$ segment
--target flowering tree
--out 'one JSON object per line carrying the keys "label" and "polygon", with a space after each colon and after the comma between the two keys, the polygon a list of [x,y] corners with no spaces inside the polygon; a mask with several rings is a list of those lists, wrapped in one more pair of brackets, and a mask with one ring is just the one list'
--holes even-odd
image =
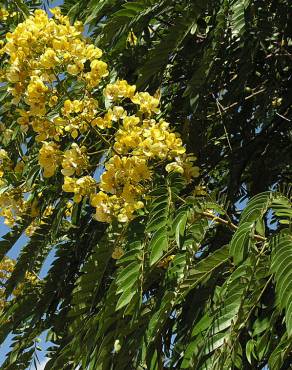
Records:
{"label": "flowering tree", "polygon": [[[36,360],[38,336],[46,330],[52,344],[46,369],[142,369],[185,368],[205,369],[260,368],[268,362],[272,370],[284,368],[289,360],[292,328],[291,243],[291,202],[283,193],[267,191],[252,198],[237,219],[230,215],[228,206],[201,182],[195,155],[187,151],[189,137],[170,120],[159,90],[152,94],[137,89],[135,84],[118,77],[117,61],[113,55],[114,68],[110,68],[110,51],[104,55],[102,50],[84,35],[82,23],[63,14],[59,8],[51,9],[52,18],[33,1],[27,6],[22,2],[16,1],[1,7],[1,86],[0,213],[11,230],[0,243],[1,270],[1,341],[12,332],[14,340],[11,352],[3,365],[3,369],[25,369]],[[16,261],[10,260],[6,255],[23,233],[29,238]],[[53,249],[55,258],[46,276],[42,280],[39,275],[46,258]],[[132,47],[137,44],[137,36],[130,30],[126,40]]]}

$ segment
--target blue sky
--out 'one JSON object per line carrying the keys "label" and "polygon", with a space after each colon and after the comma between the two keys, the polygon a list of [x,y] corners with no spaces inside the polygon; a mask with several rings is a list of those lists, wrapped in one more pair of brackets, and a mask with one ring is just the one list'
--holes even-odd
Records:
{"label": "blue sky", "polygon": [[56,0],[55,2],[54,0],[50,6],[51,7],[62,5],[64,2],[63,0]]}

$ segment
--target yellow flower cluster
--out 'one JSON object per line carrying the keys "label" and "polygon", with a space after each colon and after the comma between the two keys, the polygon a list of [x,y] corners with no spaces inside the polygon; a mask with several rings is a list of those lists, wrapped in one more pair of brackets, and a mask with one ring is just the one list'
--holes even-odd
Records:
{"label": "yellow flower cluster", "polygon": [[115,122],[117,122],[125,117],[126,117],[127,113],[122,106],[114,106],[113,108],[109,108],[106,114],[102,117],[96,117],[93,121],[92,119],[91,124],[94,128],[96,126],[100,128],[101,129],[111,128]]}
{"label": "yellow flower cluster", "polygon": [[22,214],[25,210],[25,202],[22,196],[22,192],[19,189],[15,188],[17,189],[8,190],[3,193],[0,194],[0,216],[4,217],[4,222],[7,226],[11,227],[15,224],[16,220],[20,219]]}
{"label": "yellow flower cluster", "polygon": [[77,203],[81,201],[83,196],[89,196],[95,192],[96,186],[96,181],[90,176],[85,176],[78,179],[77,178],[65,177],[63,187],[62,187],[65,192],[74,193],[73,201]]}
{"label": "yellow flower cluster", "polygon": [[120,222],[126,222],[132,219],[135,211],[140,209],[144,207],[143,201],[137,201],[125,202],[122,197],[118,197],[117,195],[109,195],[101,191],[91,196],[91,205],[96,208],[95,219],[102,222],[106,222],[110,223],[114,216]]}
{"label": "yellow flower cluster", "polygon": [[130,85],[124,80],[117,80],[115,83],[107,85],[104,91],[104,95],[110,100],[114,100],[115,101],[124,98],[130,98],[133,103],[138,105],[139,109],[142,113],[150,115],[154,112],[156,114],[160,112],[158,107],[160,102],[158,98],[152,96],[147,92],[139,92],[135,93],[136,89],[136,85]]}
{"label": "yellow flower cluster", "polygon": [[195,166],[193,166],[193,162],[195,162],[196,158],[197,157],[191,156],[183,155],[181,156],[176,158],[176,161],[168,164],[165,166],[167,172],[172,172],[170,171],[177,172],[183,174],[185,178],[189,181],[194,177],[198,177],[199,175],[199,167]]}
{"label": "yellow flower cluster", "polygon": [[8,154],[4,149],[0,149],[0,182],[8,166],[8,168],[11,167],[11,162],[9,158]]}
{"label": "yellow flower cluster", "polygon": [[39,156],[38,157],[39,163],[44,170],[44,177],[52,177],[55,173],[56,170],[61,163],[62,157],[61,151],[59,149],[58,145],[52,142],[44,142],[42,147],[39,152]]}
{"label": "yellow flower cluster", "polygon": [[[165,161],[176,160],[166,165],[166,172],[174,171],[183,174],[188,180],[199,175],[199,168],[193,166],[194,157],[185,155],[185,148],[178,134],[174,133],[169,130],[169,124],[163,120],[158,121],[148,118],[143,120],[137,116],[124,116],[120,128],[116,131],[115,138],[115,142],[113,147],[116,153],[107,163],[99,185],[101,192],[91,197],[91,203],[96,209],[95,218],[100,221],[110,222],[114,216],[121,222],[126,222],[132,219],[136,211],[144,207],[142,200],[142,194],[145,193],[145,186],[151,178],[151,174],[150,167],[152,162],[155,166],[155,160],[160,160]],[[152,113],[148,111],[147,114]]]}
{"label": "yellow flower cluster", "polygon": [[[60,74],[66,72],[70,75],[77,76],[78,80],[91,89],[97,86],[102,78],[108,75],[107,63],[99,60],[102,54],[101,50],[93,45],[86,42],[82,35],[82,27],[79,21],[70,26],[69,18],[61,15],[60,9],[56,8],[51,11],[55,14],[55,18],[50,20],[43,10],[38,9],[12,32],[6,34],[7,42],[0,52],[9,55],[9,66],[5,72],[4,79],[10,83],[9,90],[14,97],[14,103],[25,102],[28,106],[28,116],[44,116],[56,98],[55,99],[54,83],[60,78]],[[85,73],[84,68],[86,63],[90,63],[90,70]]]}
{"label": "yellow flower cluster", "polygon": [[[9,279],[15,267],[16,261],[6,256],[0,261],[0,311],[5,307],[7,300],[6,302],[5,292],[3,288],[2,288],[7,280]],[[27,272],[25,276],[26,283],[27,282],[31,284],[36,284],[38,280],[37,276],[29,272]],[[21,294],[23,290],[24,284],[22,283],[17,286],[13,291],[14,298]]]}
{"label": "yellow flower cluster", "polygon": [[8,16],[9,18],[9,13],[4,7],[0,7],[0,21],[3,20],[3,21],[7,20]]}
{"label": "yellow flower cluster", "polygon": [[55,173],[58,167],[62,166],[61,174],[65,175],[63,189],[66,192],[71,192],[75,194],[73,198],[75,202],[80,202],[83,196],[88,196],[96,189],[96,181],[90,176],[86,176],[79,178],[72,178],[69,176],[80,176],[89,165],[88,158],[86,154],[86,147],[79,148],[78,144],[74,143],[71,144],[71,148],[62,152],[57,144],[52,142],[43,142],[43,146],[40,148],[38,159],[41,166],[44,170],[44,177],[52,177]]}
{"label": "yellow flower cluster", "polygon": [[69,149],[65,151],[63,156],[62,167],[63,168],[61,171],[64,176],[71,176],[75,175],[80,176],[85,169],[87,169],[88,165],[89,165],[88,161],[88,157],[86,155],[86,147],[82,146],[84,147],[79,148],[78,144],[74,143],[71,145],[71,149]]}
{"label": "yellow flower cluster", "polygon": [[125,80],[120,80],[118,79],[115,83],[107,85],[104,91],[104,95],[109,99],[112,100],[118,100],[122,98],[132,98],[134,95],[136,89],[136,85],[129,85],[127,81]]}
{"label": "yellow flower cluster", "polygon": [[[87,41],[82,35],[82,25],[79,21],[71,25],[68,18],[62,15],[59,8],[51,10],[54,15],[50,20],[44,11],[38,9],[12,32],[6,35],[7,42],[0,51],[7,59],[6,67],[0,74],[10,93],[13,97],[12,103],[18,106],[14,114],[24,137],[34,138],[39,148],[38,161],[43,171],[43,178],[49,178],[61,172],[64,177],[63,191],[73,194],[73,201],[78,203],[85,197],[89,197],[91,205],[96,209],[95,217],[98,221],[110,222],[115,218],[122,222],[127,222],[135,217],[136,212],[144,207],[143,199],[155,178],[155,166],[163,166],[166,172],[174,171],[182,174],[189,181],[193,177],[198,176],[198,168],[193,166],[195,158],[186,155],[186,150],[179,135],[172,131],[168,122],[162,119],[155,119],[155,115],[159,114],[159,98],[146,92],[137,92],[136,87],[121,79],[104,85],[99,84],[109,73],[107,64],[101,60],[102,51]],[[101,157],[105,160],[104,172],[101,176],[99,183],[91,176],[96,166],[100,166]],[[100,148],[107,156],[90,157],[95,153],[100,152]],[[31,234],[39,221],[35,221],[27,232]],[[5,215],[10,224],[15,217],[14,212],[13,216]],[[94,147],[96,152],[90,153],[89,147]],[[2,163],[0,157],[0,177],[2,172]]]}
{"label": "yellow flower cluster", "polygon": [[96,99],[86,97],[82,100],[73,100],[73,101],[69,99],[65,100],[64,104],[61,110],[63,116],[57,118],[54,123],[60,127],[61,127],[62,132],[69,132],[73,139],[77,138],[80,133],[83,134],[87,132],[89,127],[88,125],[95,119],[98,111],[98,103]]}
{"label": "yellow flower cluster", "polygon": [[141,184],[151,178],[151,173],[145,159],[136,156],[128,157],[121,157],[118,155],[114,155],[106,164],[106,171],[102,174],[99,188],[103,190],[91,197],[91,203],[96,209],[95,219],[105,222],[111,222],[113,215],[121,222],[126,222],[133,218],[133,213],[137,210],[143,208],[144,205],[140,198],[143,191]]}
{"label": "yellow flower cluster", "polygon": [[0,262],[0,312],[2,311],[5,306],[6,302],[5,295],[5,291],[3,287],[5,283],[8,279],[13,271],[15,265],[14,261],[9,258],[5,256]]}
{"label": "yellow flower cluster", "polygon": [[114,194],[123,194],[123,196],[126,201],[133,198],[132,192],[136,192],[135,186],[142,181],[150,179],[150,171],[148,167],[145,159],[142,159],[136,156],[128,157],[122,157],[115,155],[107,162],[106,167],[105,165],[106,170],[101,177],[101,181],[99,186],[101,190]]}
{"label": "yellow flower cluster", "polygon": [[153,158],[164,160],[168,160],[180,155],[184,154],[186,150],[178,134],[169,131],[169,123],[163,120],[158,122],[153,119],[146,119],[142,120],[135,116],[128,116],[124,118],[123,123],[116,133],[116,141],[114,145],[114,148],[119,154],[124,155],[130,152],[134,155],[147,157],[148,159]]}
{"label": "yellow flower cluster", "polygon": [[159,104],[159,99],[156,98],[152,96],[147,92],[139,92],[134,95],[131,100],[135,104],[139,105],[140,109],[139,110],[144,113],[151,115],[153,113],[152,112],[156,114],[160,112],[158,108]]}

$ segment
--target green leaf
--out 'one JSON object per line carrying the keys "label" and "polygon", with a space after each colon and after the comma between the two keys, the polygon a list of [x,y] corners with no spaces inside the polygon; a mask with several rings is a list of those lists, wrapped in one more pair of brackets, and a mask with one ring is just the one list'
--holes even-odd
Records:
{"label": "green leaf", "polygon": [[200,261],[191,269],[190,269],[186,278],[181,285],[181,289],[183,290],[183,294],[185,295],[196,286],[201,283],[205,283],[209,279],[210,275],[220,267],[229,261],[229,248],[227,245],[222,247],[218,250]]}
{"label": "green leaf", "polygon": [[50,235],[49,231],[51,227],[51,223],[46,223],[50,220],[46,219],[38,228],[34,233],[31,238],[23,248],[17,260],[17,262],[11,275],[6,284],[6,289],[5,293],[8,297],[17,285],[22,282],[25,276],[26,272],[30,272],[34,270],[36,274],[41,267],[44,258],[47,253],[49,253],[48,244],[50,241]]}
{"label": "green leaf", "polygon": [[292,332],[292,265],[292,236],[284,233],[283,233],[276,237],[272,241],[272,245],[273,251],[272,255],[271,270],[274,274],[275,279],[276,283],[276,288],[277,300],[279,305],[281,309],[285,309],[285,318],[288,336],[291,336]]}
{"label": "green leaf", "polygon": [[0,262],[5,255],[6,255],[16,242],[21,236],[28,225],[29,224],[29,220],[25,220],[25,221],[16,225],[7,233],[3,236],[2,237],[0,241]]}
{"label": "green leaf", "polygon": [[196,23],[199,16],[204,6],[204,1],[198,1],[195,6],[190,9],[187,8],[183,13],[175,19],[174,26],[169,28],[167,36],[162,39],[148,54],[147,60],[138,71],[138,78],[137,85],[140,87],[147,85],[152,77],[160,71],[162,67],[166,65],[171,55],[174,56],[180,46]]}
{"label": "green leaf", "polygon": [[243,211],[240,218],[240,224],[246,222],[250,222],[255,221],[262,218],[263,216],[271,205],[272,203],[273,197],[273,193],[269,192],[265,192],[257,195],[252,198],[251,199]]}
{"label": "green leaf", "polygon": [[86,24],[90,23],[95,20],[97,21],[101,17],[105,14],[106,10],[110,9],[112,7],[117,3],[118,3],[118,0],[106,0],[102,1],[98,0],[91,0],[89,4],[88,5],[88,9],[91,11],[87,13],[90,15],[86,18],[85,23]]}
{"label": "green leaf", "polygon": [[149,222],[147,225],[147,232],[159,231],[160,229],[165,227],[167,225],[168,221],[167,216],[165,215],[161,215],[161,212],[159,212],[159,216],[157,217],[153,217]]}
{"label": "green leaf", "polygon": [[162,257],[164,252],[168,250],[168,240],[167,229],[165,228],[160,228],[162,229],[156,231],[153,235],[149,244],[150,254],[150,267],[154,264]]}
{"label": "green leaf", "polygon": [[233,0],[231,3],[231,9],[230,7],[231,13],[230,21],[232,34],[233,37],[237,37],[244,33],[246,25],[245,16],[245,11],[248,6],[250,2],[250,0],[243,0],[245,1],[239,0]]}
{"label": "green leaf", "polygon": [[138,262],[132,262],[132,263],[122,269],[117,278],[116,281],[117,284],[123,283],[126,280],[133,275],[138,275],[139,268],[140,268],[139,264],[136,263]]}
{"label": "green leaf", "polygon": [[132,285],[126,290],[125,290],[119,298],[118,302],[117,303],[116,310],[118,310],[122,308],[128,304],[137,292],[133,291]]}
{"label": "green leaf", "polygon": [[116,289],[116,294],[120,295],[115,308],[117,311],[127,306],[125,313],[131,315],[134,308],[137,309],[141,302],[144,274],[144,261],[145,257],[144,248],[144,233],[133,235],[135,228],[134,226],[133,229],[128,231],[130,239],[128,243],[125,247],[127,251],[118,262],[119,267],[115,281]]}
{"label": "green leaf", "polygon": [[271,354],[268,361],[269,368],[275,370],[281,370],[285,359],[291,354],[291,350],[292,346],[291,340],[287,337],[287,333],[284,333],[276,347]]}
{"label": "green leaf", "polygon": [[173,229],[175,236],[176,241],[178,246],[180,247],[181,245],[181,240],[185,233],[185,231],[188,215],[188,206],[185,206],[180,209],[176,215],[173,222]]}
{"label": "green leaf", "polygon": [[230,254],[233,256],[234,262],[237,266],[239,264],[244,260],[247,255],[250,248],[252,235],[254,226],[254,222],[243,222],[245,223],[240,223],[239,227],[234,234],[230,243]]}
{"label": "green leaf", "polygon": [[247,342],[246,347],[246,356],[249,363],[252,364],[252,358],[256,358],[255,351],[255,347],[256,341],[252,339],[251,339]]}
{"label": "green leaf", "polygon": [[279,221],[280,223],[284,223],[288,224],[291,223],[292,217],[292,207],[291,200],[278,193],[276,193],[273,199],[273,201],[271,207],[273,210],[275,215]]}
{"label": "green leaf", "polygon": [[168,218],[167,220],[169,209],[169,199],[167,191],[167,190],[164,186],[163,191],[163,195],[162,195],[155,197],[150,207],[149,220],[147,224],[146,231],[148,232],[152,232],[160,229],[164,227],[168,222]]}
{"label": "green leaf", "polygon": [[70,330],[73,331],[73,327],[77,329],[82,321],[83,315],[90,312],[96,295],[100,286],[105,271],[111,258],[112,251],[113,247],[111,247],[105,238],[100,240],[93,248],[93,251],[84,265],[81,271],[81,275],[75,283],[75,287],[72,293],[71,308],[68,313],[68,317],[75,318],[70,324]]}

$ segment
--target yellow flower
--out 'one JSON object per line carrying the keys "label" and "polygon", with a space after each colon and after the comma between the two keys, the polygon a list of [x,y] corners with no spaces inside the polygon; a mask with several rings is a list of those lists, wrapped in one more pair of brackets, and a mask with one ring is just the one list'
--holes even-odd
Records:
{"label": "yellow flower", "polygon": [[134,95],[131,99],[132,102],[140,106],[140,110],[142,113],[146,113],[147,115],[151,115],[153,111],[153,113],[159,113],[159,109],[157,108],[159,105],[159,99],[153,97],[147,92],[139,92]]}
{"label": "yellow flower", "polygon": [[113,252],[112,254],[112,258],[117,260],[121,258],[124,254],[124,251],[122,247],[116,247]]}
{"label": "yellow flower", "polygon": [[20,189],[19,188],[15,188],[0,194],[0,216],[4,217],[4,223],[9,227],[11,227],[15,224],[16,220],[20,219],[21,216],[24,211],[25,207],[24,206],[25,203]]}
{"label": "yellow flower", "polygon": [[56,51],[51,48],[47,48],[43,54],[41,56],[39,60],[40,66],[41,66],[46,69],[50,69],[54,68],[60,63],[60,59],[57,56]]}
{"label": "yellow flower", "polygon": [[71,217],[72,212],[73,208],[73,203],[69,202],[68,201],[66,205],[65,216],[67,217]]}
{"label": "yellow flower", "polygon": [[198,196],[205,196],[207,195],[206,188],[206,187],[201,185],[197,185],[194,190],[193,193],[193,195]]}
{"label": "yellow flower", "polygon": [[60,7],[56,7],[51,9],[50,10],[50,11],[56,19],[60,19],[58,18],[62,17],[62,15]]}
{"label": "yellow flower", "polygon": [[184,147],[181,139],[174,133],[168,133],[165,141],[168,148],[169,148],[170,154],[172,157],[184,154],[186,151],[185,147]]}
{"label": "yellow flower", "polygon": [[184,170],[182,166],[180,166],[177,162],[173,162],[168,164],[167,164],[165,168],[167,172],[177,172],[183,174],[184,172]]}
{"label": "yellow flower", "polygon": [[91,60],[95,59],[99,59],[102,55],[102,50],[96,47],[92,44],[86,46],[85,55],[87,59]]}
{"label": "yellow flower", "polygon": [[85,75],[85,79],[89,88],[93,88],[97,86],[102,78],[108,76],[109,72],[108,71],[107,64],[104,62],[97,59],[95,59],[91,61],[90,65],[91,71],[86,73]]}
{"label": "yellow flower", "polygon": [[183,174],[187,181],[190,182],[192,178],[200,176],[199,175],[199,167],[195,166],[193,166],[193,163],[196,159],[197,158],[191,155],[184,155],[176,158],[176,162],[173,162],[166,165],[166,171],[169,172],[174,171],[172,172],[177,172]]}
{"label": "yellow flower", "polygon": [[[0,286],[4,286],[6,282],[11,276],[14,270],[16,263],[16,261],[6,256],[4,256],[0,263]],[[26,283],[32,284],[36,284],[38,281],[38,277],[34,274],[27,272],[25,276]],[[4,308],[7,302],[4,294],[4,290],[0,289],[0,310]],[[16,286],[18,287],[14,289],[12,293],[15,297],[22,293],[24,285],[23,283]]]}
{"label": "yellow flower", "polygon": [[104,95],[109,99],[116,100],[123,98],[129,98],[133,97],[134,93],[135,93],[136,87],[135,85],[129,85],[126,80],[117,80],[115,83],[107,85],[104,91]]}
{"label": "yellow flower", "polygon": [[72,75],[77,75],[83,70],[76,64],[69,64],[67,67],[67,72]]}
{"label": "yellow flower", "polygon": [[27,111],[21,109],[17,109],[17,111],[20,115],[21,116],[17,119],[17,123],[19,123],[20,124],[23,131],[26,132],[28,130],[29,122],[29,112],[25,112]]}
{"label": "yellow flower", "polygon": [[27,89],[27,99],[28,105],[31,101],[32,103],[34,102],[39,100],[39,99],[44,97],[48,90],[48,87],[44,85],[43,81],[36,77],[32,77]]}
{"label": "yellow flower", "polygon": [[94,127],[95,126],[97,126],[102,129],[111,128],[113,123],[113,115],[111,112],[107,112],[103,117],[97,117],[91,121],[91,125]]}
{"label": "yellow flower", "polygon": [[123,192],[123,186],[130,181],[133,184],[137,184],[142,181],[149,180],[151,176],[151,174],[145,159],[141,159],[138,157],[120,157],[116,155],[109,160],[105,166],[106,170],[101,177],[100,189],[108,192],[114,194]]}
{"label": "yellow flower", "polygon": [[38,228],[39,227],[39,223],[38,220],[33,220],[35,221],[32,221],[30,225],[25,229],[25,232],[26,236],[31,237],[32,237],[35,232]]}
{"label": "yellow flower", "polygon": [[195,178],[199,176],[200,175],[200,171],[198,166],[192,166],[192,164],[187,164],[187,163],[183,166],[184,170],[184,177],[188,180],[186,181],[191,181],[192,178]]}
{"label": "yellow flower", "polygon": [[44,177],[51,177],[54,175],[57,168],[60,165],[61,161],[61,152],[56,144],[51,142],[44,142],[42,147],[39,152],[38,160],[40,165],[44,170]]}
{"label": "yellow flower", "polygon": [[[121,154],[125,154],[132,150],[136,148],[141,144],[143,137],[143,130],[140,125],[140,119],[135,116],[126,116],[123,120],[122,128],[119,129],[116,134],[116,141],[114,145],[114,149]],[[137,153],[140,154],[142,153]]]}
{"label": "yellow flower", "polygon": [[92,206],[96,208],[96,212],[94,216],[94,217],[97,221],[104,222],[108,222],[108,223],[112,221],[112,214],[110,200],[110,196],[105,193],[101,191],[96,194],[93,194],[90,199],[90,202]]}
{"label": "yellow flower", "polygon": [[92,61],[91,61],[90,65],[91,71],[91,72],[94,76],[94,74],[100,78],[102,77],[106,77],[109,73],[107,68],[107,64],[104,62],[96,59]]}
{"label": "yellow flower", "polygon": [[9,157],[7,151],[3,149],[0,149],[0,164],[4,159],[8,159]]}
{"label": "yellow flower", "polygon": [[14,226],[15,222],[16,221],[14,216],[13,213],[12,209],[3,209],[0,213],[1,216],[4,217],[4,224],[10,228]]}
{"label": "yellow flower", "polygon": [[97,221],[111,223],[114,217],[120,222],[127,222],[131,220],[135,217],[134,215],[137,210],[143,208],[144,206],[143,202],[140,201],[126,202],[121,198],[115,195],[110,196],[101,191],[91,196],[91,205],[96,208],[96,212],[94,217]]}
{"label": "yellow flower", "polygon": [[1,7],[0,10],[0,20],[4,20],[3,21],[7,20],[7,19],[9,16],[9,12],[3,7]]}
{"label": "yellow flower", "polygon": [[30,114],[32,115],[41,116],[45,115],[46,111],[45,105],[46,101],[46,95],[48,91],[48,88],[39,77],[35,76],[32,76],[27,88],[25,101],[29,106],[30,104]]}
{"label": "yellow flower", "polygon": [[50,107],[53,107],[57,104],[58,100],[58,96],[54,95],[50,97],[49,102],[50,103],[48,103]]}
{"label": "yellow flower", "polygon": [[135,46],[137,43],[137,38],[133,31],[131,30],[128,35],[127,39],[127,43],[128,42],[130,46]]}
{"label": "yellow flower", "polygon": [[75,143],[71,144],[71,149],[65,151],[64,154],[64,158],[62,162],[62,166],[63,168],[61,171],[64,176],[71,176],[75,174],[79,176],[80,176],[84,169],[86,169],[89,165],[87,157],[85,153],[86,149],[85,147],[78,148],[80,147]]}
{"label": "yellow flower", "polygon": [[[38,158],[44,177],[52,177],[60,165],[64,177],[63,192],[73,193],[73,201],[78,203],[85,197],[90,197],[91,204],[96,208],[95,218],[102,222],[111,222],[115,219],[120,222],[127,222],[133,219],[144,206],[143,199],[151,184],[153,166],[163,166],[168,171],[179,171],[189,181],[199,174],[198,167],[193,166],[193,159],[185,154],[186,150],[179,135],[171,130],[169,123],[163,120],[158,121],[151,116],[159,113],[159,105],[160,97],[158,93],[153,96],[146,92],[136,92],[136,86],[119,79],[113,83],[105,85],[103,92],[105,99],[98,95],[99,90],[95,89],[103,78],[109,75],[107,63],[101,60],[102,51],[87,41],[82,35],[83,25],[78,21],[71,25],[68,16],[63,16],[59,7],[52,10],[53,18],[49,18],[45,11],[38,9],[15,27],[13,32],[7,33],[5,43],[1,44],[0,56],[4,59],[3,69],[0,73],[0,81],[7,85],[7,90],[11,97],[8,107],[8,123],[16,119],[22,131],[17,137],[24,137],[23,143],[43,142]],[[0,214],[5,216],[5,222],[11,225],[22,216],[24,207],[23,195],[10,194],[0,195]],[[110,143],[109,153],[111,157],[105,159],[105,170],[101,177],[99,185],[91,176],[82,176],[98,163],[93,163],[97,151],[104,149],[100,135],[94,127],[106,130],[104,143]],[[1,185],[10,185],[8,174],[13,171],[19,181],[23,171],[23,163],[16,166],[4,156],[0,163]],[[14,131],[0,124],[3,143],[6,147],[13,138]],[[48,208],[43,215],[37,217],[28,230],[30,234],[43,222],[41,218],[53,211]],[[127,106],[131,112],[136,109],[136,114],[129,115],[122,105],[123,99],[127,99]],[[131,30],[128,42],[132,45],[136,45],[137,39]],[[95,149],[91,158],[87,157],[85,144]],[[12,104],[21,108],[14,114]],[[76,92],[75,85],[83,89]],[[81,147],[71,141],[79,142]],[[101,190],[96,194],[97,186]],[[122,104],[114,104],[115,100]],[[76,97],[68,99],[72,95]]]}
{"label": "yellow flower", "polygon": [[119,106],[114,106],[113,108],[108,111],[112,116],[112,120],[116,122],[117,121],[123,119],[125,119],[127,115],[127,113],[123,107]]}
{"label": "yellow flower", "polygon": [[73,192],[74,194],[74,191],[76,183],[76,179],[74,179],[70,177],[65,177],[64,179],[64,183],[62,187],[63,191],[68,192]]}
{"label": "yellow flower", "polygon": [[36,137],[36,141],[40,142],[46,140],[50,138],[54,138],[56,141],[58,137],[60,133],[60,132],[56,126],[50,121],[45,118],[34,118],[36,119],[32,120],[31,125],[34,131],[38,134]]}
{"label": "yellow flower", "polygon": [[64,183],[62,187],[63,191],[67,192],[74,193],[73,201],[77,203],[81,201],[83,196],[89,196],[94,193],[94,192],[96,188],[96,181],[90,176],[85,176],[78,179],[69,177],[65,176],[67,177],[64,177]]}
{"label": "yellow flower", "polygon": [[62,112],[64,116],[68,116],[73,113],[79,113],[83,108],[83,102],[79,100],[76,100],[72,101],[68,99],[64,102],[64,105],[62,109]]}

